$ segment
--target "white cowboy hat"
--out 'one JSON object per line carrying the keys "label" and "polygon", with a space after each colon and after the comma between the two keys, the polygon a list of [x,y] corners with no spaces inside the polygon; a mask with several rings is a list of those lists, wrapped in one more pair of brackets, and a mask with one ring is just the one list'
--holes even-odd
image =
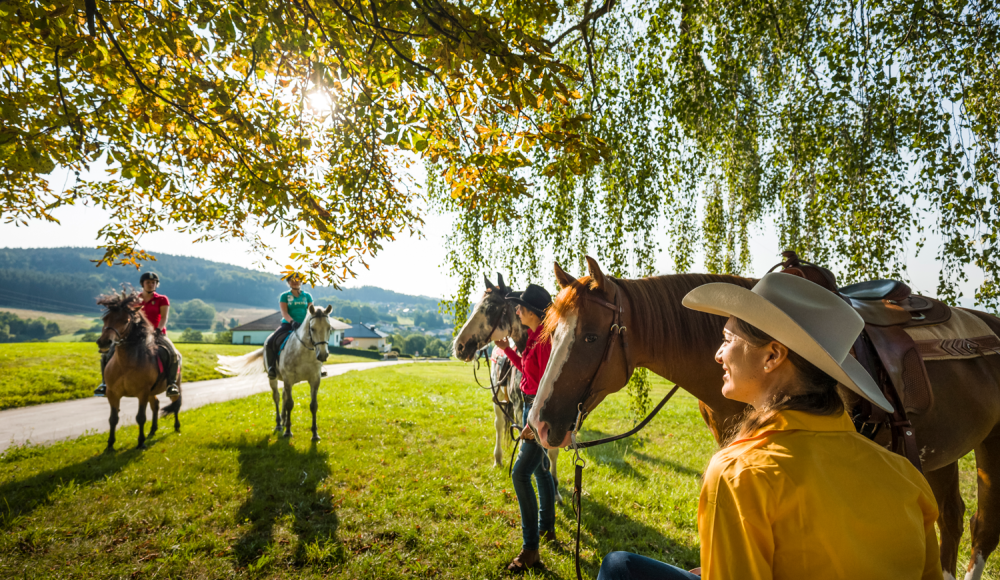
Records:
{"label": "white cowboy hat", "polygon": [[874,380],[849,352],[864,326],[862,318],[842,299],[828,290],[808,280],[794,275],[777,272],[765,275],[751,290],[728,283],[713,283],[702,285],[689,292],[682,301],[683,305],[691,309],[727,317],[734,316],[766,333],[819,368],[848,388],[887,412],[892,412],[893,408],[880,391]]}

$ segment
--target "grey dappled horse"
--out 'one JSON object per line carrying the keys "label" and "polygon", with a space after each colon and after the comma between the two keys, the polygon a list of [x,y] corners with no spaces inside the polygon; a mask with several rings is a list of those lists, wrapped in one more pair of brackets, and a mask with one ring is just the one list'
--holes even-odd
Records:
{"label": "grey dappled horse", "polygon": [[[291,437],[291,412],[293,407],[292,386],[300,382],[309,382],[311,390],[312,440],[318,442],[316,415],[318,407],[317,397],[323,364],[329,356],[328,343],[332,330],[329,317],[332,306],[322,309],[310,304],[305,318],[299,328],[289,334],[279,358],[277,369],[277,379],[269,379],[276,411],[276,433],[284,429],[284,437]],[[241,356],[218,356],[219,362],[218,371],[229,375],[250,375],[266,372],[263,348]],[[283,407],[277,384],[278,379],[282,381],[284,396]]]}

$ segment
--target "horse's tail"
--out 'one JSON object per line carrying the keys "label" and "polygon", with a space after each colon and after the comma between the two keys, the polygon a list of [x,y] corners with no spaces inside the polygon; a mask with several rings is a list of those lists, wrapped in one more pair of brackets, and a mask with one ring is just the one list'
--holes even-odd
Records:
{"label": "horse's tail", "polygon": [[172,402],[167,406],[161,409],[161,417],[165,417],[170,414],[179,412],[181,405],[182,399],[180,394],[177,399]]}
{"label": "horse's tail", "polygon": [[223,374],[234,376],[247,376],[261,373],[266,371],[264,364],[264,349],[262,348],[241,356],[231,356],[217,355],[219,363],[216,370]]}

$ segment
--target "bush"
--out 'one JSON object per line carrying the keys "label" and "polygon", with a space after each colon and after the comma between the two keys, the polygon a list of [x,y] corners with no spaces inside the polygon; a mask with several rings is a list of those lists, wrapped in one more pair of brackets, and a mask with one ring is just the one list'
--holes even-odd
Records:
{"label": "bush", "polygon": [[232,344],[232,334],[233,334],[231,330],[224,330],[216,333],[214,338],[214,342],[220,344]]}
{"label": "bush", "polygon": [[372,345],[368,347],[368,350],[378,351],[378,347],[374,345]]}
{"label": "bush", "polygon": [[227,329],[225,324],[222,320],[217,320],[214,325],[213,330],[214,333],[219,333],[223,332]]}
{"label": "bush", "polygon": [[428,342],[425,336],[418,334],[407,336],[403,345],[403,352],[411,355],[424,350]]}
{"label": "bush", "polygon": [[180,342],[204,342],[204,337],[201,332],[188,327],[181,334],[178,340]]}
{"label": "bush", "polygon": [[80,342],[96,342],[100,336],[99,333],[93,332],[87,332],[80,337]]}

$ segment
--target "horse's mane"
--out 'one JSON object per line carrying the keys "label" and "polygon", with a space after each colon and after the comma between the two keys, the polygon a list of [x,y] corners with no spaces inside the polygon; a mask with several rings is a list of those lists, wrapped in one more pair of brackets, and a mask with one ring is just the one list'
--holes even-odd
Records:
{"label": "horse's mane", "polygon": [[[696,274],[677,274],[636,279],[609,278],[624,292],[631,315],[629,319],[629,333],[633,336],[641,336],[647,343],[665,346],[683,344],[692,347],[717,346],[722,339],[717,316],[688,309],[682,305],[682,299],[691,290],[706,283],[721,282],[730,283],[749,288],[755,284],[757,280],[728,275]],[[551,335],[562,318],[578,310],[585,296],[581,289],[596,290],[598,284],[589,276],[585,276],[559,293],[545,318],[545,335]]]}
{"label": "horse's mane", "polygon": [[97,298],[97,304],[104,307],[108,313],[117,312],[124,312],[134,321],[128,336],[123,337],[117,348],[127,348],[130,355],[147,358],[155,357],[155,330],[140,307],[142,303],[140,293],[124,286],[121,292],[113,292],[101,295]]}

